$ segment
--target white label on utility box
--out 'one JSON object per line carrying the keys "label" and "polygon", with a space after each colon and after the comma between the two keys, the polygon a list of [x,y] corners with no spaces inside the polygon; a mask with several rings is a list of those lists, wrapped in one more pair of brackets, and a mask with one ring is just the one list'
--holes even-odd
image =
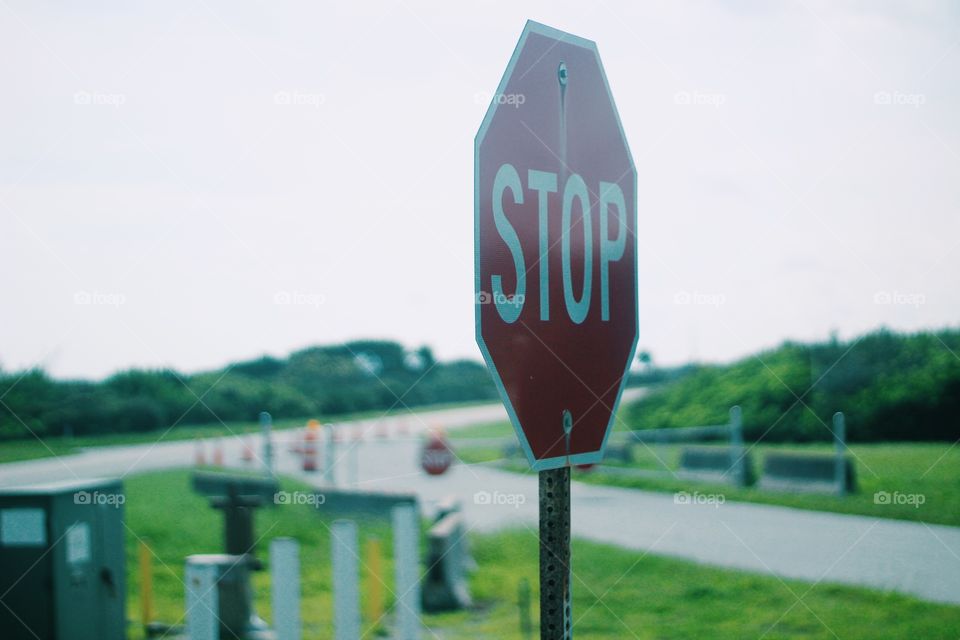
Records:
{"label": "white label on utility box", "polygon": [[68,564],[76,564],[89,561],[91,557],[91,544],[90,527],[88,523],[84,522],[78,522],[69,527],[65,535],[66,549],[66,557]]}
{"label": "white label on utility box", "polygon": [[0,544],[7,546],[45,546],[46,540],[45,512],[41,509],[35,508],[11,508],[0,510]]}

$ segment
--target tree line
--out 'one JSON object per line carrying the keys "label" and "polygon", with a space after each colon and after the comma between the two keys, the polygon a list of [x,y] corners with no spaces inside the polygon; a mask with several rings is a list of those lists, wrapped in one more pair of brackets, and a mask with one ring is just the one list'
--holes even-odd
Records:
{"label": "tree line", "polygon": [[99,382],[55,379],[40,369],[21,372],[0,373],[0,389],[6,391],[0,409],[0,439],[39,437],[152,431],[178,425],[215,424],[221,421],[255,421],[260,411],[268,411],[276,418],[323,417],[361,411],[376,411],[438,403],[487,400],[496,398],[495,388],[483,364],[466,360],[438,362],[429,348],[408,349],[392,341],[366,340],[331,346],[317,346],[295,352],[286,358],[263,357],[233,364],[222,369],[189,375],[170,370],[129,369]]}
{"label": "tree line", "polygon": [[[152,431],[173,426],[255,421],[260,411],[268,411],[276,418],[322,417],[442,403],[495,400],[498,395],[484,364],[469,360],[437,361],[429,347],[409,349],[393,341],[365,340],[336,345],[310,347],[280,358],[266,356],[201,373],[185,374],[170,370],[130,369],[98,382],[54,379],[42,370],[0,373],[0,439],[77,435]],[[653,385],[656,391],[623,409],[624,421],[632,428],[676,427],[724,423],[730,406],[737,404],[743,408],[745,437],[773,442],[829,441],[832,413],[845,412],[850,441],[955,440],[960,436],[960,329],[904,334],[881,330],[847,341],[832,339],[815,343],[790,342],[725,365],[687,365],[670,369],[654,367],[649,354],[629,383]]]}

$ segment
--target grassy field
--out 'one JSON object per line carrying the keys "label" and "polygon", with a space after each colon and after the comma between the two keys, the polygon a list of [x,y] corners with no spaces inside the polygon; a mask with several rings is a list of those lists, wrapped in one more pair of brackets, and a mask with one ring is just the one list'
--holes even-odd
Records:
{"label": "grassy field", "polygon": [[[573,607],[576,634],[591,638],[687,639],[692,637],[785,639],[790,638],[957,638],[960,633],[960,608],[924,603],[904,596],[826,584],[813,585],[700,566],[693,563],[641,554],[576,540],[573,547],[574,569]],[[189,490],[187,471],[172,471],[131,477],[126,481],[127,538],[129,617],[139,618],[138,539],[146,539],[155,554],[156,619],[170,623],[182,622],[184,591],[182,580],[185,555],[220,550],[220,516]],[[520,530],[492,535],[471,535],[472,550],[480,568],[470,580],[476,607],[467,611],[424,617],[427,638],[521,638],[518,628],[517,586],[525,578],[532,587],[532,615],[536,635],[537,609],[537,540],[535,530]],[[263,560],[269,540],[277,536],[294,536],[301,544],[304,638],[330,638],[332,600],[330,574],[328,519],[307,505],[285,505],[258,511],[256,526]],[[254,583],[258,613],[269,621],[269,579],[267,571],[255,574]],[[361,522],[361,542],[378,537],[389,557],[390,534],[382,523]],[[384,629],[365,616],[363,637],[374,638]],[[144,637],[136,622],[131,627],[132,640]],[[365,594],[371,581],[363,576],[360,587]],[[296,490],[298,485],[284,483],[285,490]],[[383,581],[391,585],[389,571]]]}
{"label": "grassy field", "polygon": [[[197,438],[222,437],[259,431],[259,425],[256,421],[246,422],[231,421],[226,424],[179,425],[169,430],[161,430],[139,433],[107,434],[79,437],[48,437],[41,440],[32,436],[18,440],[0,441],[0,464],[10,462],[71,454],[90,447],[151,443],[161,440],[167,442]],[[408,409],[401,408],[388,411],[370,411],[333,416],[316,416],[323,422],[353,420],[382,417],[394,417],[411,413]],[[449,403],[415,407],[413,411],[432,411],[477,405],[472,403]],[[310,417],[274,420],[274,429],[281,429],[304,425]]]}
{"label": "grassy field", "polygon": [[[634,445],[633,450],[636,460],[628,466],[640,469],[665,471],[662,477],[626,477],[603,472],[603,466],[587,472],[576,472],[575,479],[583,482],[666,492],[696,491],[722,492],[727,499],[787,506],[799,508],[909,520],[960,526],[960,447],[944,443],[872,443],[851,445],[850,449],[856,470],[859,488],[857,493],[842,498],[829,495],[785,493],[698,483],[674,477],[670,472],[677,470],[681,445]],[[821,444],[799,445],[759,444],[751,452],[755,472],[759,474],[764,456],[770,452],[831,453],[833,446]],[[514,437],[510,423],[503,422],[457,431],[455,437],[485,438]],[[501,460],[502,454],[498,448],[494,445],[455,449],[461,460],[472,463]],[[881,504],[875,502],[876,492],[922,497],[923,503],[917,506],[908,502]],[[521,472],[528,470],[526,462],[509,463],[508,468]],[[608,463],[612,467],[625,466],[618,463]]]}

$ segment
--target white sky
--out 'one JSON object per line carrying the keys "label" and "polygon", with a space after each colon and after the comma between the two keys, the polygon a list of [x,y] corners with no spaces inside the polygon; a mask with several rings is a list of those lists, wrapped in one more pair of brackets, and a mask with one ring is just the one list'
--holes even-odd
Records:
{"label": "white sky", "polygon": [[724,2],[474,2],[258,2],[66,3],[0,0],[0,364],[6,371],[39,364],[58,376],[101,376],[128,366],[172,366],[189,372],[248,357],[359,337],[395,338],[412,345],[430,343],[441,357],[480,357],[473,338],[473,138],[527,17],[597,41],[639,171],[640,344],[662,363],[729,359],[785,339],[821,339],[834,329],[845,337],[883,325],[906,330],[956,324],[960,310],[960,6],[955,3]]}

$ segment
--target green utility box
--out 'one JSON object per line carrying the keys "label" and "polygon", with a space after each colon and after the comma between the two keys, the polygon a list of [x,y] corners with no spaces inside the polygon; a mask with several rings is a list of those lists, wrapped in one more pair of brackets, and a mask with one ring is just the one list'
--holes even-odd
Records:
{"label": "green utility box", "polygon": [[118,479],[65,482],[0,489],[0,592],[4,606],[0,608],[0,636],[5,640],[119,640],[125,639],[125,565],[122,482]]}

